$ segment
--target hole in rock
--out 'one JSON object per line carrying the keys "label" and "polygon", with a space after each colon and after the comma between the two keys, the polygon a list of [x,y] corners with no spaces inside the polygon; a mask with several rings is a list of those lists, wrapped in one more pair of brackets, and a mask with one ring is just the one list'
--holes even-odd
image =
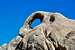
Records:
{"label": "hole in rock", "polygon": [[40,19],[36,19],[32,22],[31,27],[32,28],[33,28],[40,24],[41,24],[41,23]]}
{"label": "hole in rock", "polygon": [[40,24],[41,24],[42,21],[44,17],[45,16],[40,13],[36,13],[33,17],[33,19],[29,22],[30,26],[32,29],[36,26]]}
{"label": "hole in rock", "polygon": [[55,21],[55,17],[56,16],[52,15],[50,16],[50,20],[48,21],[53,22]]}

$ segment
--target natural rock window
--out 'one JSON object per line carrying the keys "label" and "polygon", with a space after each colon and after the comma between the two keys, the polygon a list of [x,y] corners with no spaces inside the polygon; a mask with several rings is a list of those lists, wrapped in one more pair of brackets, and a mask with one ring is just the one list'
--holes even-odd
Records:
{"label": "natural rock window", "polygon": [[31,24],[31,28],[33,28],[40,24],[41,23],[40,19],[35,19]]}
{"label": "natural rock window", "polygon": [[29,23],[31,28],[33,28],[41,23],[44,17],[41,13],[37,13],[33,15],[33,19],[29,22],[31,23]]}

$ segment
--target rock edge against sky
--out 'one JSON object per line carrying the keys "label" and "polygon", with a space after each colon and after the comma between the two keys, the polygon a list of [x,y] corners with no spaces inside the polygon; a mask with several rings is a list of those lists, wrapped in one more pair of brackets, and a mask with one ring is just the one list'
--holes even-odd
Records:
{"label": "rock edge against sky", "polygon": [[[57,12],[48,12],[42,11],[38,11],[33,13],[25,20],[25,21],[23,26],[20,28],[18,36],[15,37],[17,38],[12,39],[10,42],[5,44],[0,47],[0,50],[75,50],[75,20],[72,20],[65,17],[61,14]],[[32,22],[37,19],[40,19],[41,23],[33,28],[31,26]]]}

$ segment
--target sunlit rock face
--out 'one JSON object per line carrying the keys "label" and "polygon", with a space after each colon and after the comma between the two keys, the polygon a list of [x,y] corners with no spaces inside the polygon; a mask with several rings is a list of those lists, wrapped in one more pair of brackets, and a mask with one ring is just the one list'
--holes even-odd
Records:
{"label": "sunlit rock face", "polygon": [[[19,35],[11,41],[10,42],[5,44],[0,47],[0,50],[75,50],[75,21],[67,18],[62,15],[62,14],[55,12],[54,13],[50,12],[39,11],[32,13],[25,21],[22,27],[21,27],[19,31]],[[37,20],[35,19],[40,19],[41,23],[33,28],[31,27],[31,23],[32,24],[34,20]],[[36,24],[38,21],[35,23]]]}

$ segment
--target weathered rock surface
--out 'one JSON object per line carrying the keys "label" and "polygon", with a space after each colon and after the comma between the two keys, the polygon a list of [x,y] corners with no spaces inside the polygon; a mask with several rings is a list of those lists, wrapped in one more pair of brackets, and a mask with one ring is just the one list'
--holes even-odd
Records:
{"label": "weathered rock surface", "polygon": [[[19,31],[19,35],[11,41],[9,43],[5,44],[0,47],[0,50],[75,50],[75,20],[72,20],[65,17],[61,14],[56,12],[54,13],[41,11],[37,11],[37,12],[32,13],[27,19],[24,24]],[[36,19],[40,19],[41,23],[41,24],[38,25],[34,28],[31,27],[32,22]]]}

